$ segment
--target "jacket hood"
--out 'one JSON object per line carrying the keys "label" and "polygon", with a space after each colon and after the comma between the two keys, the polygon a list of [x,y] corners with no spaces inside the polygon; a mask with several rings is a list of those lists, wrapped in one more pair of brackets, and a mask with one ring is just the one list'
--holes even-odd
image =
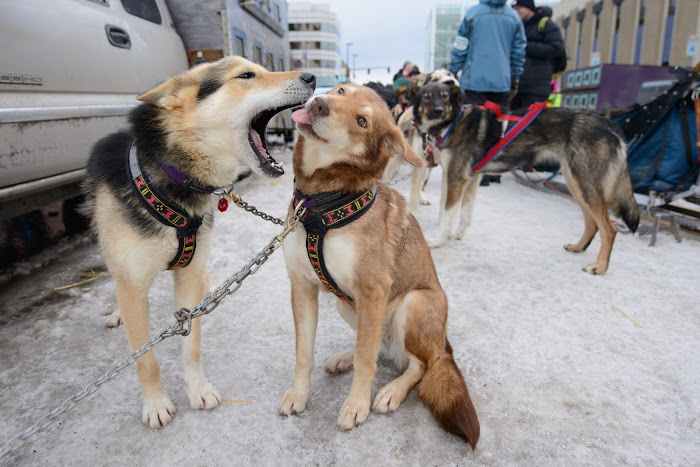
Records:
{"label": "jacket hood", "polygon": [[496,6],[498,7],[503,6],[506,2],[508,0],[479,0],[479,4],[484,4],[492,6]]}

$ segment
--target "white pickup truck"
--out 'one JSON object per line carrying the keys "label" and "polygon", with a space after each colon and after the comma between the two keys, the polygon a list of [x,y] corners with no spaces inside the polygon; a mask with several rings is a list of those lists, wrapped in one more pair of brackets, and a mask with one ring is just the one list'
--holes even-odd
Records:
{"label": "white pickup truck", "polygon": [[[138,94],[188,68],[184,46],[174,27],[165,0],[23,0],[0,4],[0,37],[3,45],[0,51],[0,228],[7,238],[8,219],[77,196],[91,147],[102,136],[125,125],[125,115],[138,103],[135,98]],[[0,229],[0,244],[4,235]]]}

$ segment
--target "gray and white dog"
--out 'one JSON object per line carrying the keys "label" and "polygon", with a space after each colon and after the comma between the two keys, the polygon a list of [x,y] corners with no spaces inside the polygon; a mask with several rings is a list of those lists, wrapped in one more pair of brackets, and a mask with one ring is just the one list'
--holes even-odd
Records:
{"label": "gray and white dog", "polygon": [[[439,234],[430,246],[439,247],[449,238],[461,239],[470,225],[481,174],[497,174],[552,161],[559,163],[568,188],[583,212],[585,226],[583,234],[577,243],[564,245],[566,250],[577,253],[586,249],[599,230],[601,235],[601,247],[596,261],[583,267],[584,271],[594,274],[604,274],[607,270],[616,230],[608,214],[609,207],[634,232],[639,224],[639,210],[634,198],[627,163],[626,146],[619,129],[613,122],[589,111],[563,108],[547,108],[494,158],[474,174],[472,169],[500,139],[505,128],[493,111],[473,106],[466,106],[460,114],[462,91],[457,85],[435,82],[422,87],[414,100],[413,115],[420,132],[442,137],[455,122],[454,126],[440,146],[440,163],[443,167],[442,193],[440,207]],[[523,116],[527,108],[514,113]],[[459,217],[459,225],[455,231],[454,225]],[[516,123],[510,122],[508,128]]]}

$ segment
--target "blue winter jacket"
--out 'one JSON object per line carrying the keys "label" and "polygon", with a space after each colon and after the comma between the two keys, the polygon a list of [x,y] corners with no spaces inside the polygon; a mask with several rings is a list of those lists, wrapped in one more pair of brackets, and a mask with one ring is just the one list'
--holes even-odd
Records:
{"label": "blue winter jacket", "polygon": [[449,69],[454,74],[461,70],[460,85],[463,89],[480,92],[508,92],[511,87],[511,79],[520,78],[524,68],[526,40],[523,24],[517,13],[509,6],[505,5],[506,0],[479,0],[479,4],[468,9],[461,23],[451,54]]}

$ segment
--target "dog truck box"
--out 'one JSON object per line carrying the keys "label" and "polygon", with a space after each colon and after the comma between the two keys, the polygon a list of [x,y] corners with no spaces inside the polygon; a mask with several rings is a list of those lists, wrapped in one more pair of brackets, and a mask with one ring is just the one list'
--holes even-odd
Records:
{"label": "dog truck box", "polygon": [[12,230],[17,218],[39,209],[55,230],[61,230],[63,202],[72,202],[80,193],[80,183],[85,175],[85,167],[92,145],[104,135],[124,126],[127,113],[138,104],[136,96],[188,68],[183,42],[177,33],[164,0],[23,0],[19,2],[4,2],[0,12],[0,34],[3,46],[0,55],[0,244],[4,264],[8,236],[17,235]]}

